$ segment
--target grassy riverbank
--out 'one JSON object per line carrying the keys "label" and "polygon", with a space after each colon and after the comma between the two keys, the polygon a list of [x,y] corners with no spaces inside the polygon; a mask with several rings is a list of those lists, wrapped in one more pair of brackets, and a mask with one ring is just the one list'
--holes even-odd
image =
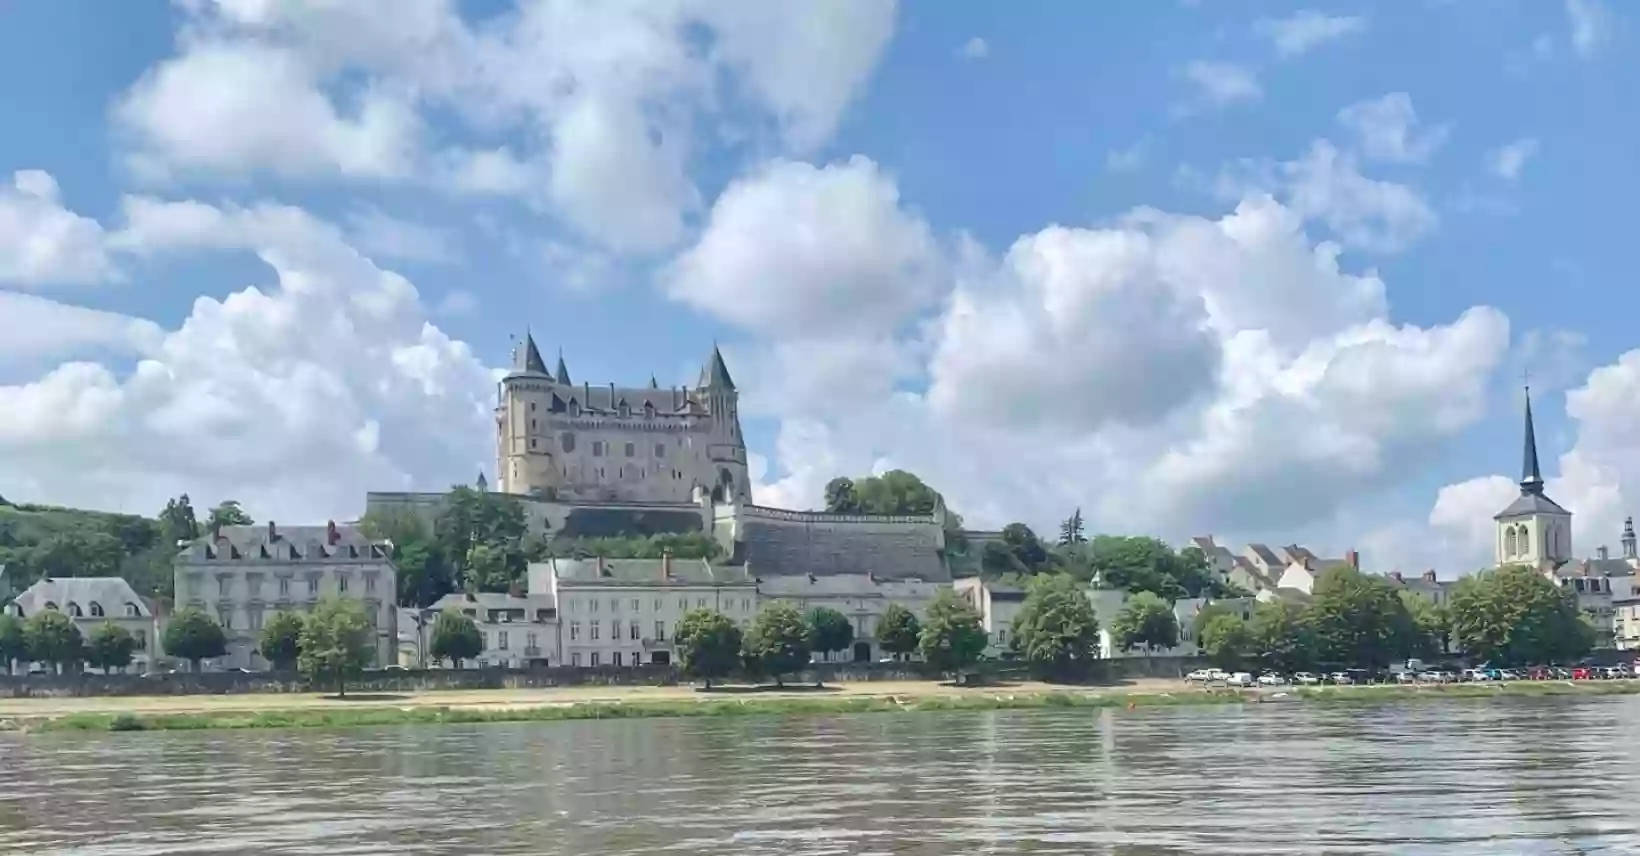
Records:
{"label": "grassy riverbank", "polygon": [[1640,681],[1602,682],[1525,682],[1477,685],[1292,688],[1277,690],[1185,689],[1171,692],[1073,689],[1020,692],[997,688],[901,695],[840,694],[827,696],[731,697],[702,693],[650,699],[569,701],[531,705],[486,703],[389,705],[363,700],[263,709],[231,709],[173,712],[134,710],[123,712],[83,712],[36,716],[0,716],[0,731],[126,731],[270,728],[334,728],[364,726],[547,721],[664,717],[772,716],[852,713],[1063,708],[1138,708],[1185,705],[1253,703],[1331,703],[1360,704],[1437,699],[1616,695],[1640,693]]}

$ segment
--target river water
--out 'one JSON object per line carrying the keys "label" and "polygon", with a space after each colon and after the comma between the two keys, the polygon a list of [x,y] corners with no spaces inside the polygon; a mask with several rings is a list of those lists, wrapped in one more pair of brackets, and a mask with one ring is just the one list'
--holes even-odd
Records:
{"label": "river water", "polygon": [[1109,711],[975,712],[586,722],[375,729],[0,736],[0,853],[91,856],[154,854],[781,854],[1092,854],[1363,853],[1502,854],[1640,853],[1640,697],[1428,701],[1402,705],[1264,705]]}

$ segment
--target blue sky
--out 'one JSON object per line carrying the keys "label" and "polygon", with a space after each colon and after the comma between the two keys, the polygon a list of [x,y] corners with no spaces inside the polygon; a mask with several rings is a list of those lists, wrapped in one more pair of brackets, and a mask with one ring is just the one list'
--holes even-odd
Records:
{"label": "blue sky", "polygon": [[[1531,367],[1546,462],[1568,453],[1560,500],[1580,512],[1580,548],[1611,530],[1640,481],[1640,449],[1625,444],[1622,420],[1631,325],[1620,287],[1640,169],[1625,149],[1636,122],[1624,82],[1637,78],[1630,11],[1601,1],[1461,3],[832,3],[773,16],[746,2],[606,5],[405,1],[387,15],[337,13],[334,3],[217,0],[112,4],[67,0],[0,7],[0,99],[13,117],[0,141],[0,174],[38,169],[56,180],[52,208],[82,219],[71,243],[35,207],[0,223],[0,309],[18,330],[0,349],[0,402],[25,415],[0,434],[0,495],[144,509],[171,491],[233,497],[284,515],[346,514],[368,488],[435,488],[488,463],[487,376],[526,325],[548,351],[563,347],[576,379],[687,383],[712,342],[721,340],[757,414],[746,433],[765,467],[759,501],[807,505],[828,476],[902,465],[920,471],[983,525],[1019,518],[1044,527],[1079,504],[1108,529],[1312,542],[1457,571],[1483,559],[1489,503],[1506,500],[1519,448],[1519,379]],[[1297,255],[1238,255],[1195,234],[1259,198],[1274,204],[1252,213],[1292,226]],[[1343,274],[1380,278],[1381,296],[1340,297],[1332,278],[1271,286],[1330,243]],[[174,233],[132,214],[128,199],[209,206],[217,218]],[[392,319],[352,317],[373,287],[393,303]],[[196,458],[146,447],[208,435]],[[1385,333],[1391,326],[1453,339],[1427,348]],[[96,460],[99,472],[58,480],[53,466]],[[287,454],[313,469],[264,477]],[[1482,305],[1502,314],[1466,328],[1458,320]],[[507,163],[481,175],[482,151],[505,151]],[[349,348],[307,342],[322,334],[359,337]],[[228,300],[254,285],[269,305]],[[1246,351],[1259,335],[1282,342],[1269,353]],[[107,376],[74,375],[73,360],[101,366]],[[368,265],[332,267],[339,247]],[[131,377],[144,359],[166,380]],[[377,277],[414,283],[411,299]]]}

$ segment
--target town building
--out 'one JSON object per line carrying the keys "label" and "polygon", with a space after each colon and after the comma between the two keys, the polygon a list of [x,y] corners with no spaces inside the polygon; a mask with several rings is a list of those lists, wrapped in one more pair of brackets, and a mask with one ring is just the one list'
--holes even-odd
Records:
{"label": "town building", "polygon": [[[416,654],[429,665],[433,664],[432,640],[437,610],[456,610],[473,620],[483,639],[482,650],[470,665],[484,667],[526,668],[562,665],[559,623],[555,601],[550,594],[466,592],[446,595],[433,605],[433,618],[419,614],[410,617],[413,626],[409,630],[416,634]],[[407,630],[401,627],[401,639]]]}
{"label": "town building", "polygon": [[751,499],[745,444],[738,417],[738,393],[719,350],[714,346],[695,388],[660,388],[652,377],[648,387],[574,384],[561,353],[555,371],[549,371],[532,335],[515,349],[512,369],[499,383],[495,413],[498,485],[501,492],[572,501],[689,502],[698,486],[717,501]]}
{"label": "town building", "polygon": [[678,627],[686,613],[699,609],[715,610],[745,628],[759,610],[759,588],[743,567],[715,565],[705,559],[675,559],[669,555],[659,559],[554,559],[528,566],[529,592],[557,604],[559,664],[590,667],[674,663],[674,643]]}
{"label": "town building", "polygon": [[998,657],[1010,651],[1013,640],[1014,621],[1023,605],[1026,594],[1023,588],[977,577],[968,577],[953,581],[953,589],[978,613],[988,638],[986,657]]}
{"label": "town building", "polygon": [[37,581],[16,596],[5,608],[13,616],[25,620],[45,611],[56,611],[68,616],[85,639],[103,623],[111,622],[127,631],[137,643],[128,672],[142,673],[151,670],[161,655],[160,629],[151,606],[141,598],[122,577],[76,577],[72,578],[45,578]]}
{"label": "town building", "polygon": [[391,544],[372,540],[355,526],[278,526],[272,521],[260,526],[223,526],[185,545],[174,562],[175,603],[180,607],[197,607],[218,620],[228,639],[228,653],[215,664],[223,668],[266,669],[270,664],[257,652],[265,619],[280,611],[311,612],[321,598],[336,597],[359,601],[376,638],[371,663],[380,666],[397,661],[396,609],[397,573],[391,557]]}

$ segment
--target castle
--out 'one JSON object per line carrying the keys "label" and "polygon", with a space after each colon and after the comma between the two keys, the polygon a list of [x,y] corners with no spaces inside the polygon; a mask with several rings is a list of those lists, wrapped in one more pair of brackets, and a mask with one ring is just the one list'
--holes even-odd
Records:
{"label": "castle", "polygon": [[652,376],[648,388],[573,383],[561,353],[554,372],[549,370],[531,334],[513,351],[511,370],[499,384],[495,411],[498,485],[503,493],[560,501],[690,503],[698,486],[715,501],[751,501],[745,444],[738,417],[738,393],[719,350],[714,346],[695,388],[661,388]]}

